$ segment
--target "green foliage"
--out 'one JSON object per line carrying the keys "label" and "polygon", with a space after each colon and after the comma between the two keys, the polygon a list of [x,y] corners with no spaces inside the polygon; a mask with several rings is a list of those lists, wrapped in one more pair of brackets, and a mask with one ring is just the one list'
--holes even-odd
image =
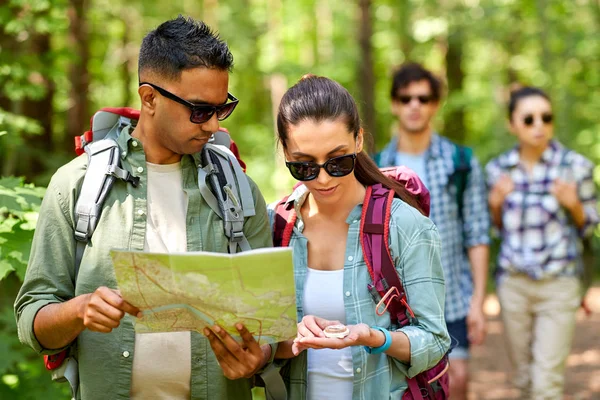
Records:
{"label": "green foliage", "polygon": [[[335,78],[355,96],[363,114],[368,109],[359,92],[363,59],[358,39],[361,28],[359,2],[307,0],[176,0],[169,2],[106,0],[84,1],[83,26],[89,37],[72,37],[73,2],[65,0],[7,0],[0,3],[0,166],[4,174],[26,176],[26,181],[44,184],[60,164],[73,157],[71,139],[65,135],[68,124],[67,114],[79,100],[72,92],[71,69],[81,59],[77,49],[87,44],[90,57],[85,69],[91,83],[86,94],[92,111],[107,106],[140,106],[137,94],[137,53],[143,36],[163,21],[181,14],[204,20],[228,42],[236,61],[229,88],[241,101],[232,117],[224,122],[238,144],[249,171],[270,202],[288,192],[293,183],[277,151],[274,118],[280,96],[304,74],[311,73]],[[391,71],[400,63],[411,60],[423,63],[450,84],[462,78],[462,85],[444,97],[435,127],[440,133],[457,134],[451,129],[457,114],[463,119],[464,131],[456,138],[471,146],[482,163],[516,143],[507,129],[506,106],[510,85],[516,82],[540,86],[549,92],[554,104],[556,138],[600,165],[600,1],[541,0],[510,1],[506,0],[371,0],[370,5],[376,121],[373,134],[377,150],[395,133],[389,95]],[[56,398],[65,385],[50,385],[39,358],[17,343],[11,305],[24,273],[43,189],[24,184],[21,178],[2,178],[0,186],[0,354],[7,355],[0,362],[0,398],[48,398]],[[44,122],[36,110],[41,100],[50,98],[53,120]],[[32,153],[32,143],[48,134],[52,130],[44,146]],[[43,166],[36,169],[21,156],[32,154]],[[459,56],[458,65],[446,65],[449,49]],[[600,184],[600,166],[595,171],[596,181]],[[88,128],[82,120],[80,133]],[[600,229],[595,236],[600,244]],[[44,42],[49,48],[38,49]]]}
{"label": "green foliage", "polygon": [[42,357],[36,354],[29,348],[21,344],[18,339],[16,323],[12,309],[12,302],[20,285],[20,281],[14,274],[0,282],[0,289],[3,294],[0,298],[0,352],[1,356],[0,361],[0,399],[28,399],[32,400],[41,399],[61,399],[65,400],[69,398],[69,389],[67,384],[58,384],[51,381],[50,374],[45,369]]}
{"label": "green foliage", "polygon": [[25,273],[32,239],[41,201],[45,190],[23,182],[23,178],[0,178],[0,355],[0,399],[37,399],[41,398],[54,399],[66,399],[69,391],[64,386],[52,383],[50,376],[44,367],[42,358],[20,343],[18,339],[16,323],[12,305]]}
{"label": "green foliage", "polygon": [[12,272],[16,273],[19,278],[23,278],[29,257],[29,252],[39,208],[45,189],[35,187],[30,184],[25,185],[22,178],[0,178],[0,280]]}

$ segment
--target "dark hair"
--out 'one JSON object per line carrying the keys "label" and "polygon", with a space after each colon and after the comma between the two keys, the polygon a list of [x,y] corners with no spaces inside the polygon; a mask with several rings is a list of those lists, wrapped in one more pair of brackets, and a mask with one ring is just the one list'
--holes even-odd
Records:
{"label": "dark hair", "polygon": [[179,15],[177,18],[164,22],[144,37],[140,50],[139,57],[138,74],[150,70],[157,73],[161,76],[174,81],[179,78],[182,70],[198,67],[223,70],[231,70],[233,63],[233,57],[226,43],[203,22]]}
{"label": "dark hair", "polygon": [[550,103],[552,103],[548,95],[542,89],[535,87],[529,86],[525,86],[511,91],[510,96],[508,108],[508,114],[509,120],[512,120],[512,116],[517,106],[519,101],[523,99],[528,97],[537,96],[541,97],[545,99]]}
{"label": "dark hair", "polygon": [[[286,149],[289,128],[307,120],[312,120],[316,122],[341,120],[356,140],[361,128],[359,113],[356,103],[351,95],[345,88],[335,81],[325,77],[321,77],[309,74],[305,76],[285,93],[279,106],[277,118],[277,126],[279,142]],[[357,156],[354,173],[358,181],[364,185],[369,186],[379,183],[396,192],[397,196],[405,202],[423,213],[414,196],[407,191],[404,185],[383,175],[374,162],[363,150]]]}
{"label": "dark hair", "polygon": [[393,100],[398,100],[398,92],[399,90],[407,87],[410,83],[426,80],[429,82],[431,89],[431,95],[434,101],[439,101],[441,97],[441,81],[431,72],[418,63],[410,62],[403,65],[394,72],[392,80],[392,85],[390,93]]}

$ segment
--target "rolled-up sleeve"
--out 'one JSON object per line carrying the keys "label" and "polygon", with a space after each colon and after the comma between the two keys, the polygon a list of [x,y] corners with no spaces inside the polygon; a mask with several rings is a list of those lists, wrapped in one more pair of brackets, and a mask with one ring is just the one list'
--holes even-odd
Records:
{"label": "rolled-up sleeve", "polygon": [[73,277],[74,273],[75,241],[67,198],[69,194],[60,191],[53,179],[48,188],[40,209],[39,219],[35,231],[28,265],[23,284],[15,300],[14,309],[17,322],[19,340],[41,354],[55,354],[63,349],[44,349],[35,336],[33,325],[36,316],[40,309],[49,304],[63,302],[74,297]]}
{"label": "rolled-up sleeve", "polygon": [[584,208],[585,219],[584,224],[579,230],[580,237],[585,238],[590,237],[600,221],[600,219],[597,207],[597,198],[596,187],[593,178],[593,173],[594,165],[582,156],[577,155],[577,157],[574,161],[573,169],[576,174],[578,194],[578,196]]}
{"label": "rolled-up sleeve", "polygon": [[465,242],[465,246],[468,248],[480,245],[488,245],[490,242],[489,232],[490,224],[490,219],[488,207],[486,186],[484,176],[478,160],[473,156],[471,159],[471,170],[468,176],[467,185],[463,197],[464,206],[463,207],[463,231]]}
{"label": "rolled-up sleeve", "polygon": [[[449,349],[450,339],[444,317],[445,286],[440,255],[441,248],[440,239],[436,228],[431,221],[422,216],[421,229],[417,230],[407,238],[407,231],[396,226],[390,225],[390,249],[405,289],[408,303],[415,315],[417,322],[413,325],[403,327],[398,330],[407,335],[410,342],[410,348],[411,360],[409,365],[393,358],[394,363],[404,374],[410,378],[436,365]],[[400,249],[399,255],[395,255],[395,249]],[[391,233],[398,232],[397,236]]]}

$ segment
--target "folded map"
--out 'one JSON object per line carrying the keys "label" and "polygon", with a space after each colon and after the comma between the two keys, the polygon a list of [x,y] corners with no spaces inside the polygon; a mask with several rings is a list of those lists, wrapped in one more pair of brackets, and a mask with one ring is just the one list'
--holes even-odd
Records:
{"label": "folded map", "polygon": [[243,323],[260,344],[277,342],[295,337],[297,320],[294,278],[291,248],[265,248],[234,254],[203,252],[171,253],[150,253],[135,251],[112,250],[111,254],[119,289],[123,298],[143,312],[143,318],[134,318],[135,332],[163,332],[192,330],[202,332],[204,328],[218,324],[230,333],[236,339],[241,340],[235,326],[237,322]]}

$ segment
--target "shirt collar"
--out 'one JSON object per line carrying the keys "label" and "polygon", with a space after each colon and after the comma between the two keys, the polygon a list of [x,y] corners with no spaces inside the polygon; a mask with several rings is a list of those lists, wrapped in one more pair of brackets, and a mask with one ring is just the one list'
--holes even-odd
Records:
{"label": "shirt collar", "polygon": [[[541,161],[546,164],[550,164],[556,159],[556,155],[560,153],[562,149],[562,146],[556,140],[552,140],[549,145],[543,153],[542,152]],[[516,167],[519,163],[520,159],[519,152],[519,144],[507,152],[502,164],[503,167]]]}
{"label": "shirt collar", "polygon": [[439,158],[443,155],[442,148],[442,142],[439,136],[436,132],[434,132],[431,137],[431,139],[429,147],[427,151],[430,156],[434,158]]}

